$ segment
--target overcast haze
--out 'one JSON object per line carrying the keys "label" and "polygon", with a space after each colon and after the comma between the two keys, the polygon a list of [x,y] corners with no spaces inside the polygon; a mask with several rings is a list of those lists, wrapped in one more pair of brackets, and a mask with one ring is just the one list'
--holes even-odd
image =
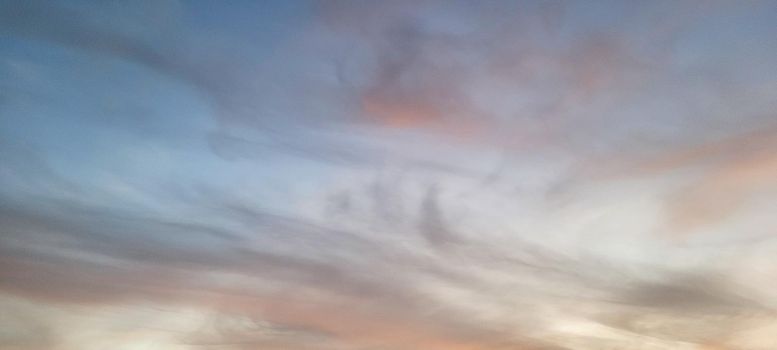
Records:
{"label": "overcast haze", "polygon": [[278,349],[283,350],[772,350],[777,347],[777,1],[20,1],[0,1],[0,350]]}

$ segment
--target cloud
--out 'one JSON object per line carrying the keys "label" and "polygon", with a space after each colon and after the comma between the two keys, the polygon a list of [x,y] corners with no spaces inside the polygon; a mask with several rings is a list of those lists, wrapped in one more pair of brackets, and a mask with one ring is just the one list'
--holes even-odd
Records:
{"label": "cloud", "polygon": [[[100,120],[98,89],[117,97],[125,92],[105,75],[74,99],[37,101],[53,110],[65,106],[73,115],[21,110],[0,132],[13,138],[0,144],[0,223],[0,299],[23,299],[46,312],[8,312],[20,335],[0,334],[0,347],[88,349],[89,335],[108,339],[114,347],[156,338],[158,346],[180,347],[298,349],[696,349],[705,345],[747,349],[748,339],[766,339],[775,322],[767,277],[773,277],[770,242],[711,247],[689,239],[683,245],[657,237],[665,230],[706,229],[725,238],[769,228],[775,173],[773,129],[736,136],[690,111],[720,92],[698,91],[686,80],[695,73],[715,81],[720,71],[696,72],[681,43],[710,28],[694,23],[673,26],[642,41],[641,34],[655,31],[654,17],[675,7],[583,5],[572,3],[453,3],[433,2],[317,3],[284,24],[293,35],[267,34],[272,40],[237,39],[232,23],[203,23],[198,4],[5,2],[0,7],[0,30],[18,50],[44,51],[91,63],[107,58],[174,82],[172,90],[193,88],[212,106],[215,119],[195,126],[183,102],[175,96],[148,97],[182,116],[154,113],[175,125],[154,135],[119,132],[127,126]],[[766,117],[746,117],[742,122],[756,129]],[[60,307],[82,321],[52,317]],[[174,139],[178,132],[188,135],[179,142],[151,142],[150,138]],[[680,5],[670,25],[691,15]],[[742,107],[742,115],[770,106],[765,102],[757,106]],[[57,125],[74,124],[67,136]],[[749,258],[756,247],[767,257]],[[765,99],[756,94],[742,101]]]}
{"label": "cloud", "polygon": [[[381,16],[375,16],[373,10],[350,4],[333,3],[320,6],[323,20],[331,29],[354,43],[345,64],[348,88],[355,91],[365,120],[380,127],[403,129],[418,129],[468,142],[483,142],[516,149],[562,141],[568,133],[593,121],[587,115],[600,114],[620,97],[639,90],[651,74],[661,76],[651,64],[654,58],[639,55],[617,33],[582,31],[561,47],[548,46],[545,42],[562,39],[542,29],[548,22],[538,23],[523,14],[534,10],[531,5],[495,4],[473,16],[471,3],[448,6],[434,2],[420,4],[397,3],[380,10]],[[428,11],[438,11],[447,22],[438,23],[423,15]]]}
{"label": "cloud", "polygon": [[[650,283],[611,264],[572,258],[528,244],[501,247],[502,241],[465,243],[455,253],[430,257],[412,248],[381,239],[375,232],[344,231],[319,223],[269,212],[215,193],[203,192],[201,201],[216,216],[234,223],[216,228],[178,221],[174,218],[152,218],[119,211],[69,205],[8,202],[3,207],[4,234],[2,240],[2,291],[42,301],[88,305],[125,305],[147,300],[173,307],[197,306],[213,318],[247,317],[254,322],[300,331],[260,330],[252,326],[204,326],[180,339],[184,344],[233,348],[272,346],[304,349],[319,341],[333,349],[378,346],[399,346],[428,349],[575,348],[570,334],[562,337],[555,346],[543,334],[559,320],[547,319],[540,310],[528,306],[520,316],[527,321],[509,326],[513,312],[502,309],[492,316],[469,314],[470,310],[508,303],[534,302],[551,309],[571,308],[565,317],[577,316],[597,324],[602,313],[646,319],[672,319],[690,311],[707,315],[723,309],[727,324],[736,324],[736,316],[746,312],[764,313],[762,308],[717,287],[706,287],[682,275]],[[424,237],[433,245],[457,240],[438,236],[445,225],[434,188],[428,188],[420,203],[422,221],[426,221]],[[634,308],[648,308],[641,316],[631,316]],[[629,327],[636,334],[656,331]],[[685,319],[682,327],[696,327]],[[635,280],[623,286],[624,277]],[[462,300],[449,297],[461,293]]]}
{"label": "cloud", "polygon": [[634,305],[655,308],[666,308],[674,311],[681,310],[688,312],[695,312],[710,313],[732,311],[739,312],[751,308],[755,309],[759,308],[754,302],[737,296],[735,292],[728,290],[724,283],[712,280],[711,276],[693,276],[679,275],[666,282],[637,284],[627,296],[625,302]]}
{"label": "cloud", "polygon": [[735,218],[745,208],[754,209],[750,205],[760,206],[765,204],[758,199],[775,190],[775,159],[772,155],[777,148],[774,128],[768,124],[756,130],[680,146],[661,152],[657,155],[622,161],[611,162],[617,170],[607,170],[592,177],[605,179],[618,178],[654,178],[659,176],[678,177],[682,180],[665,196],[668,229],[672,232],[688,233],[700,230]]}
{"label": "cloud", "polygon": [[428,243],[436,247],[440,247],[452,243],[456,243],[458,239],[449,226],[439,207],[437,196],[437,188],[433,186],[428,189],[421,205],[420,219],[419,228],[421,233]]}
{"label": "cloud", "polygon": [[711,225],[734,216],[742,209],[766,193],[774,192],[777,187],[777,183],[774,179],[777,174],[777,159],[773,155],[777,145],[770,141],[775,136],[767,134],[770,139],[765,140],[750,136],[738,137],[719,150],[704,151],[692,160],[701,166],[707,166],[709,170],[692,184],[671,197],[668,204],[670,213],[670,225],[681,230],[686,230]]}

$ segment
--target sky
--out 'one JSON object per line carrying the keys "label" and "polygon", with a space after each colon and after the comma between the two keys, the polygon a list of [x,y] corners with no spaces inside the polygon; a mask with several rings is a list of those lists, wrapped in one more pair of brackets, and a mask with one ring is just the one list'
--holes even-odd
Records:
{"label": "sky", "polygon": [[190,350],[602,350],[770,350],[777,344],[777,1],[403,1],[79,1],[0,1],[0,350]]}

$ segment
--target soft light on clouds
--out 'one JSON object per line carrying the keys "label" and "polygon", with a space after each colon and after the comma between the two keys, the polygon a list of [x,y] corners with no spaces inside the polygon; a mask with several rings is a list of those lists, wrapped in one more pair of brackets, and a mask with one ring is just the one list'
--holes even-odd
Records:
{"label": "soft light on clouds", "polygon": [[767,350],[777,348],[776,240],[777,184],[777,79],[777,8],[773,3],[566,1],[491,2],[399,1],[204,2],[192,1],[89,2],[1,1],[0,8],[0,349],[330,349],[334,350],[659,349]]}

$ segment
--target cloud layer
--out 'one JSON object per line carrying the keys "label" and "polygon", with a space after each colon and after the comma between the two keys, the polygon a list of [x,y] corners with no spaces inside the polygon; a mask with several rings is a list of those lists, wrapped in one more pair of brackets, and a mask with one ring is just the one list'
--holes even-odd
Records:
{"label": "cloud layer", "polygon": [[0,305],[0,349],[440,349],[774,349],[777,345],[777,295],[769,282],[777,278],[774,232],[777,191],[776,133],[777,47],[773,4],[700,2],[645,3],[540,1],[519,3],[408,1],[369,3],[343,1],[222,4],[191,2],[6,2],[0,3]]}

